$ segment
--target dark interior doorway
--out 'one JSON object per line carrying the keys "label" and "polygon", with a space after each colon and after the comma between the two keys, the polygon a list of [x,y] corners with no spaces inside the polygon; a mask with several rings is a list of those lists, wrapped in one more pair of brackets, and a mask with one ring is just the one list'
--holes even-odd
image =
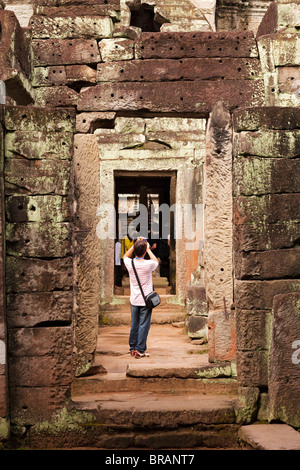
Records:
{"label": "dark interior doorway", "polygon": [[[170,208],[175,202],[176,172],[115,172],[115,178],[116,237],[115,243],[115,293],[122,295],[122,289],[126,284],[127,271],[123,267],[122,258],[127,249],[138,236],[144,236],[149,241],[152,251],[160,261],[159,268],[154,275],[166,280],[169,287],[168,293],[176,294],[175,242],[174,235],[174,212],[169,210],[169,217],[165,217],[168,211],[162,210],[162,206]],[[121,259],[121,267],[116,263],[120,255]]]}
{"label": "dark interior doorway", "polygon": [[131,8],[131,18],[130,25],[141,28],[143,32],[159,32],[162,25],[155,20],[154,7],[147,5],[141,5],[136,9]]}

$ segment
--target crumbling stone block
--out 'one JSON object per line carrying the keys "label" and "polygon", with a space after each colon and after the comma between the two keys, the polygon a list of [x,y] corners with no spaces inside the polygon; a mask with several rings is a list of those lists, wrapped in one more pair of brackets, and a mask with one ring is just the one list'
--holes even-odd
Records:
{"label": "crumbling stone block", "polygon": [[279,33],[272,35],[272,37],[263,37],[259,38],[259,48],[265,47],[269,52],[272,47],[272,54],[269,55],[272,57],[274,66],[292,66],[300,65],[299,52],[300,34],[298,33],[290,34]]}
{"label": "crumbling stone block", "polygon": [[244,81],[238,81],[226,80],[211,82],[206,80],[197,82],[190,81],[184,82],[130,83],[103,83],[86,89],[81,91],[77,109],[80,111],[116,111],[120,110],[133,111],[141,109],[156,112],[197,112],[208,113],[221,96],[224,102],[231,108],[250,101],[253,105],[261,103],[263,99],[263,85],[261,81],[251,82],[245,90]]}
{"label": "crumbling stone block", "polygon": [[36,89],[35,98],[36,96],[36,103],[38,106],[49,107],[47,106],[54,107],[61,107],[76,106],[79,98],[79,94],[70,88],[66,86],[60,86],[56,87],[41,87]]}
{"label": "crumbling stone block", "polygon": [[258,157],[252,157],[250,158],[243,158],[235,160],[233,171],[234,173],[234,196],[248,196],[281,193],[295,193],[299,190],[300,184],[300,161],[297,159],[282,159]]}
{"label": "crumbling stone block", "polygon": [[62,109],[48,110],[44,108],[20,106],[12,107],[8,106],[4,108],[4,118],[5,128],[10,131],[23,131],[54,132],[58,131],[65,132],[72,132],[75,127],[75,120],[76,112],[72,109]]}
{"label": "crumbling stone block", "polygon": [[208,334],[207,329],[207,313],[208,313],[206,296],[205,287],[201,285],[187,285],[186,292],[186,304],[187,316],[185,320],[185,329],[187,334],[192,338],[203,338],[207,341]]}
{"label": "crumbling stone block", "polygon": [[34,67],[33,72],[32,81],[32,85],[35,87],[45,86],[60,85],[65,85],[67,82],[66,71],[66,67],[62,65],[58,66],[42,67]]}
{"label": "crumbling stone block", "polygon": [[17,73],[23,73],[28,78],[30,78],[31,68],[31,60],[29,39],[21,28],[14,12],[12,11],[0,9],[1,37],[1,46],[0,59],[1,69],[0,76],[1,80],[13,79]]}
{"label": "crumbling stone block", "polygon": [[209,311],[208,318],[208,337],[209,349],[208,356],[210,362],[227,361],[236,361],[236,328],[234,312],[229,310],[228,312],[220,311]]}
{"label": "crumbling stone block", "polygon": [[6,195],[15,194],[52,194],[67,195],[69,187],[71,162],[67,160],[39,160],[37,163],[36,160],[30,160],[23,158],[7,158],[5,164],[5,189]]}
{"label": "crumbling stone block", "polygon": [[113,33],[113,37],[122,37],[134,40],[138,38],[139,38],[142,33],[142,29],[141,28],[129,25],[123,25],[121,26],[115,25]]}
{"label": "crumbling stone block", "polygon": [[234,249],[235,259],[239,252],[243,251],[247,252],[251,251],[274,250],[281,248],[293,247],[299,238],[299,223],[285,221],[272,224],[263,224],[263,220],[257,222],[257,224],[239,224],[234,227]]}
{"label": "crumbling stone block", "polygon": [[300,427],[299,392],[300,370],[300,292],[291,292],[283,295],[277,295],[274,297],[273,312],[274,316],[272,334],[272,340],[270,354],[269,397],[270,420],[280,420],[296,428]]}
{"label": "crumbling stone block", "polygon": [[41,87],[57,85],[63,85],[72,84],[78,82],[86,82],[89,84],[96,83],[96,71],[92,68],[84,64],[78,65],[61,66],[39,67],[35,67],[33,71],[33,75],[32,82],[33,86],[37,87]]}
{"label": "crumbling stone block", "polygon": [[237,347],[241,350],[245,351],[268,350],[270,346],[270,332],[272,316],[272,309],[261,309],[237,309],[236,316],[237,342]]}
{"label": "crumbling stone block", "polygon": [[[63,408],[66,402],[70,397],[70,390],[68,386],[60,387],[26,387],[12,386],[10,396],[10,416],[14,423],[22,425],[27,424],[35,424],[41,420],[46,420],[53,415],[53,413]],[[40,374],[37,369],[37,374]]]}
{"label": "crumbling stone block", "polygon": [[186,291],[186,303],[187,313],[190,315],[207,315],[207,303],[205,287],[201,285],[194,285],[188,284]]}
{"label": "crumbling stone block", "polygon": [[35,259],[33,260],[29,258],[7,256],[6,261],[6,293],[36,292],[66,291],[71,290],[73,285],[72,272],[72,257],[49,259]]}
{"label": "crumbling stone block", "polygon": [[295,67],[287,66],[285,67],[278,67],[278,84],[280,93],[295,93],[297,90],[297,83],[299,83],[300,77],[300,67]]}
{"label": "crumbling stone block", "polygon": [[185,320],[185,323],[184,327],[187,334],[191,339],[204,338],[207,342],[208,335],[207,316],[199,315],[188,315]]}
{"label": "crumbling stone block", "polygon": [[66,159],[70,159],[72,154],[73,134],[69,132],[59,133],[61,132],[19,131],[7,133],[5,137],[5,155],[7,159],[17,156],[22,156],[28,159],[58,159],[62,160]]}
{"label": "crumbling stone block", "polygon": [[237,375],[239,384],[244,387],[266,387],[268,384],[268,370],[269,352],[268,350],[264,350],[242,351],[237,348],[237,353],[236,357],[237,365]]}
{"label": "crumbling stone block", "polygon": [[267,310],[272,309],[273,303],[273,297],[278,294],[287,294],[285,293],[300,291],[300,281],[296,279],[282,279],[278,280],[235,280],[235,302],[239,309],[254,310],[260,309]]}
{"label": "crumbling stone block", "polygon": [[58,16],[53,17],[45,16],[39,16],[35,15],[31,18],[30,23],[32,31],[32,38],[36,39],[45,39],[49,38],[62,39],[84,38],[88,39],[93,38],[99,39],[111,36],[113,28],[112,20],[108,17],[94,16],[74,16],[74,13],[68,17]]}
{"label": "crumbling stone block", "polygon": [[274,34],[284,28],[285,33],[296,32],[296,29],[299,25],[299,21],[300,9],[299,4],[290,2],[289,4],[273,2],[271,2],[267,11],[262,20],[257,32],[257,37],[260,38],[261,36]]}
{"label": "crumbling stone block", "polygon": [[69,202],[66,197],[49,195],[41,196],[14,195],[6,198],[6,217],[8,222],[16,223],[21,222],[59,222],[70,221],[71,217],[69,206]]}
{"label": "crumbling stone block", "polygon": [[105,62],[109,61],[130,60],[134,58],[134,41],[123,38],[117,39],[104,39],[99,42],[99,47],[102,60]]}
{"label": "crumbling stone block", "polygon": [[[7,297],[7,323],[9,328],[18,328],[22,327],[27,328],[46,325],[57,324],[71,324],[72,320],[73,300],[72,290],[69,291],[45,292],[10,294]],[[28,279],[26,284],[29,284]]]}
{"label": "crumbling stone block", "polygon": [[234,156],[243,155],[249,155],[278,158],[294,158],[300,155],[300,131],[298,130],[289,131],[285,130],[269,131],[250,132],[241,132],[235,140],[234,151]]}
{"label": "crumbling stone block", "polygon": [[85,64],[96,63],[101,61],[97,41],[94,39],[46,39],[44,40],[32,39],[33,61],[33,66],[44,66],[68,64]]}
{"label": "crumbling stone block", "polygon": [[237,423],[242,424],[249,424],[256,420],[257,415],[258,411],[258,403],[260,394],[259,388],[255,387],[239,387],[238,394],[239,392],[239,404],[235,410]]}
{"label": "crumbling stone block", "polygon": [[184,58],[180,60],[174,59],[153,59],[122,61],[116,61],[112,63],[99,63],[97,67],[97,82],[147,81],[151,82],[169,80],[197,80],[218,79],[222,80],[230,79],[234,80],[245,79],[256,79],[261,76],[260,64],[257,58],[228,58]]}
{"label": "crumbling stone block", "polygon": [[120,0],[116,0],[115,4],[110,1],[106,4],[101,4],[95,1],[89,3],[82,0],[79,5],[75,0],[75,4],[66,4],[54,6],[48,6],[45,1],[43,5],[39,5],[35,0],[33,7],[33,11],[34,15],[40,15],[46,17],[56,17],[58,16],[67,18],[74,15],[74,8],[76,8],[76,16],[79,17],[89,16],[106,17],[110,17],[114,21],[120,21]]}
{"label": "crumbling stone block", "polygon": [[69,255],[71,252],[71,229],[69,223],[61,223],[45,222],[47,223],[25,222],[27,223],[7,224],[6,230],[7,250],[8,255],[36,257],[63,257]]}
{"label": "crumbling stone block", "polygon": [[241,256],[236,256],[236,277],[240,279],[273,279],[296,278],[300,278],[300,264],[299,262],[300,250],[298,246],[293,248],[287,248],[283,250],[272,250],[257,252],[250,251],[249,253],[242,252]]}
{"label": "crumbling stone block", "polygon": [[56,16],[60,15],[65,16],[70,16],[74,13],[74,9],[76,9],[76,15],[93,15],[102,16],[115,15],[116,11],[120,11],[121,7],[120,4],[120,0],[81,0],[79,5],[77,0],[60,0],[59,6],[57,0],[35,0],[34,5],[34,13],[37,15],[49,16],[53,15]]}
{"label": "crumbling stone block", "polygon": [[233,127],[236,132],[251,130],[253,131],[262,129],[267,130],[276,129],[285,130],[293,130],[299,128],[300,124],[300,112],[299,108],[281,107],[275,107],[270,106],[266,107],[254,107],[250,109],[248,108],[242,108],[234,110],[233,117]]}
{"label": "crumbling stone block", "polygon": [[180,32],[142,33],[140,40],[136,42],[135,51],[135,58],[140,59],[176,58],[193,57],[257,57],[258,55],[256,44],[254,38],[253,33],[248,31],[243,33],[227,32],[218,32],[213,34],[210,32]]}
{"label": "crumbling stone block", "polygon": [[96,112],[92,113],[79,113],[76,118],[76,131],[79,133],[83,133],[92,132],[92,127],[98,123],[102,123],[104,128],[110,125],[110,123],[114,123],[116,113],[99,113]]}

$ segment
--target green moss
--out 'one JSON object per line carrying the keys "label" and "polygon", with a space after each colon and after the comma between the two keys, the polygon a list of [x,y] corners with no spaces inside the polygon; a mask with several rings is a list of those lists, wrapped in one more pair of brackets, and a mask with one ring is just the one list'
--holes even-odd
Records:
{"label": "green moss", "polygon": [[46,432],[50,434],[58,434],[63,431],[78,431],[85,432],[84,427],[94,425],[95,418],[93,414],[85,411],[81,411],[75,410],[69,411],[64,407],[55,417],[50,420],[39,423],[35,427],[35,433],[42,432]]}
{"label": "green moss", "polygon": [[99,323],[103,325],[107,325],[109,322],[110,321],[106,318],[108,317],[102,316],[101,315],[99,322]]}
{"label": "green moss", "polygon": [[7,440],[9,438],[10,430],[10,426],[9,421],[4,418],[0,418],[0,442],[3,441]]}

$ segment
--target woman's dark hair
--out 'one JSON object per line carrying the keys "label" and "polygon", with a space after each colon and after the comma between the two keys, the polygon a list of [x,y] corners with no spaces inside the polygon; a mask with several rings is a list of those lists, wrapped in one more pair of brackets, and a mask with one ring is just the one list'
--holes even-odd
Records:
{"label": "woman's dark hair", "polygon": [[147,247],[147,241],[145,240],[137,240],[134,245],[134,252],[137,257],[141,257],[146,253]]}

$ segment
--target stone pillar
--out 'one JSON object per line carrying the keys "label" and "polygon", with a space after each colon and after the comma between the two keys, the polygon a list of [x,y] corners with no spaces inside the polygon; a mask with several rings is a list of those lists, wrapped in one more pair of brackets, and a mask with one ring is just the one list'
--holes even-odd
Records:
{"label": "stone pillar", "polygon": [[8,411],[7,365],[7,346],[6,323],[5,280],[5,237],[4,200],[4,173],[3,175],[4,159],[3,132],[3,107],[0,105],[0,449],[1,447],[1,441],[8,437],[9,422]]}
{"label": "stone pillar", "polygon": [[300,71],[299,48],[300,4],[299,0],[290,3],[283,0],[279,0],[271,3],[263,19],[257,32],[257,40],[265,85],[265,103],[269,106],[276,106],[299,107],[300,103]]}
{"label": "stone pillar", "polygon": [[8,10],[13,11],[18,19],[19,22],[22,27],[27,27],[29,23],[29,21],[33,13],[33,0],[5,0],[6,8]]}
{"label": "stone pillar", "polygon": [[187,316],[185,322],[185,328],[186,332],[190,338],[195,339],[202,339],[206,342],[208,337],[207,316],[207,308],[206,293],[204,285],[198,285],[188,284],[186,291],[186,302]]}
{"label": "stone pillar", "polygon": [[204,211],[205,225],[204,257],[205,271],[205,285],[209,311],[208,321],[209,360],[214,361],[235,359],[235,337],[234,316],[232,308],[233,300],[232,229],[232,135],[230,114],[222,102],[218,102],[212,109],[208,125],[207,136],[207,152],[205,170]]}
{"label": "stone pillar", "polygon": [[229,31],[233,30],[242,31],[252,31],[256,32],[268,8],[270,1],[268,0],[251,1],[245,2],[241,0],[224,0],[222,1],[217,1],[216,16],[217,31]]}
{"label": "stone pillar", "polygon": [[75,375],[78,376],[89,371],[93,367],[94,355],[97,343],[100,294],[103,287],[100,273],[107,268],[101,265],[101,253],[105,248],[103,241],[96,236],[96,230],[100,215],[98,207],[100,203],[100,169],[98,143],[97,136],[93,134],[77,133],[74,140],[74,170],[76,205],[75,244],[74,248],[75,254],[74,268],[76,291],[76,335]]}
{"label": "stone pillar", "polygon": [[296,428],[300,428],[299,386],[300,388],[300,293],[296,292],[275,296],[273,306],[273,322],[269,368],[269,420],[280,420]]}
{"label": "stone pillar", "polygon": [[5,173],[6,233],[6,308],[8,343],[8,367],[10,414],[10,422],[22,426],[30,425],[39,420],[48,419],[51,415],[64,407],[70,397],[70,391],[73,375],[72,365],[73,343],[73,289],[72,222],[72,191],[71,183],[73,143],[73,132],[75,125],[75,114],[73,110],[6,106],[4,115],[5,133]]}
{"label": "stone pillar", "polygon": [[268,369],[273,298],[278,294],[300,291],[299,250],[299,173],[300,169],[298,156],[299,126],[300,113],[298,109],[280,107],[240,109],[234,113],[234,212],[234,263],[235,285],[234,291],[237,327],[237,364],[239,383],[245,387],[268,387]]}

